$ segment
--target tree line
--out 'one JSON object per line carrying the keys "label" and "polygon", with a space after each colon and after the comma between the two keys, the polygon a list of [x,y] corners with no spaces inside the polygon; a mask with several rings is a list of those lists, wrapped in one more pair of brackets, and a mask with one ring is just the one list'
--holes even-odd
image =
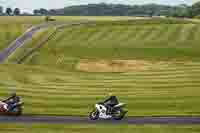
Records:
{"label": "tree line", "polygon": [[10,8],[6,8],[4,12],[4,9],[1,5],[0,7],[0,15],[9,15],[7,16],[14,15],[21,15],[21,11],[20,8],[13,8],[15,9]]}
{"label": "tree line", "polygon": [[[191,6],[183,4],[182,5],[174,6],[160,5],[156,4],[136,5],[130,6],[132,5],[114,4],[107,4],[103,3],[97,4],[92,4],[75,6],[71,6],[59,9],[52,9],[48,10],[44,8],[37,9],[33,10],[33,13],[28,15],[42,16],[40,15],[59,16],[156,16],[177,17],[188,17],[192,18],[193,17],[200,16],[200,2],[197,2]],[[0,6],[0,14],[7,15],[20,15],[22,11],[18,8],[13,9],[9,8],[6,8],[4,12],[3,7]]]}
{"label": "tree line", "polygon": [[200,14],[200,2],[197,2],[191,6],[183,4],[182,5],[174,6],[160,5],[156,4],[136,5],[130,6],[132,5],[114,4],[107,4],[103,3],[97,4],[93,4],[74,6],[67,7],[60,9],[52,9],[48,10],[43,8],[34,10],[33,13],[35,15],[50,15],[54,16],[58,15],[65,16],[157,16],[176,17],[192,17],[199,16]]}

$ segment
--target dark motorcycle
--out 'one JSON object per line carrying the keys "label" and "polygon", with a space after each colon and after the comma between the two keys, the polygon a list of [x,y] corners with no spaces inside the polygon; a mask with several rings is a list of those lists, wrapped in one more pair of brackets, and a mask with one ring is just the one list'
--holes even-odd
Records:
{"label": "dark motorcycle", "polygon": [[16,116],[18,116],[22,115],[23,110],[22,105],[23,107],[23,103],[21,102],[21,98],[19,96],[15,95],[16,96],[13,96],[5,100],[1,101],[0,102],[0,115]]}

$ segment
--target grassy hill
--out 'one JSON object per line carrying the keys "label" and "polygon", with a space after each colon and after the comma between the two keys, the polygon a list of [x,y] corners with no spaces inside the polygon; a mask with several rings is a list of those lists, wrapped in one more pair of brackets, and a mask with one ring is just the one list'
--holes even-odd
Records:
{"label": "grassy hill", "polygon": [[145,20],[125,21],[97,22],[93,24],[89,25],[73,26],[62,30],[57,33],[43,48],[38,51],[36,55],[31,58],[25,62],[36,64],[62,64],[67,65],[70,61],[68,60],[91,59],[105,59],[109,60],[116,59],[131,59],[154,60],[199,60],[200,55],[199,46],[199,42],[200,40],[198,36],[200,32],[200,28],[198,23],[188,22],[189,21],[167,20],[154,19],[152,20]]}
{"label": "grassy hill", "polygon": [[[185,20],[170,19],[147,19],[149,20],[109,21],[95,21],[90,25],[75,26],[64,28],[56,33],[43,47],[32,54],[22,65],[6,64],[0,66],[0,82],[0,96],[6,96],[11,90],[16,90],[23,98],[25,102],[25,114],[67,115],[88,115],[95,103],[104,99],[109,92],[113,92],[115,95],[119,96],[120,100],[128,104],[129,116],[142,116],[179,115],[200,115],[200,110],[199,106],[200,102],[199,98],[200,96],[199,90],[200,84],[200,64],[199,60],[200,54],[198,41],[200,41],[198,36],[200,29],[198,23]],[[32,48],[34,43],[50,32],[44,32],[34,37],[34,41],[11,56],[12,61],[23,55],[23,49]]]}

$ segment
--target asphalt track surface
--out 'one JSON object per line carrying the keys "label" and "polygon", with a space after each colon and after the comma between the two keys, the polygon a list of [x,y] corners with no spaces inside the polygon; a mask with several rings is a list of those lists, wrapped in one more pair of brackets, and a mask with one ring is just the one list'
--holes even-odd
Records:
{"label": "asphalt track surface", "polygon": [[6,48],[2,51],[0,53],[0,63],[3,63],[8,57],[9,56],[14,52],[15,52],[16,49],[22,46],[23,46],[23,45],[25,42],[26,41],[30,39],[31,39],[34,34],[35,33],[41,29],[44,28],[48,27],[48,24],[41,24],[37,26],[34,26],[29,29],[23,34],[20,36],[14,41]]}
{"label": "asphalt track surface", "polygon": [[200,124],[200,117],[177,117],[127,117],[120,121],[109,119],[111,120],[99,120],[93,121],[86,117],[82,117],[64,116],[26,116],[14,117],[0,116],[0,123],[38,123],[57,124],[133,124],[137,125],[149,124],[168,124],[166,125],[175,124],[175,125],[182,124],[180,125]]}

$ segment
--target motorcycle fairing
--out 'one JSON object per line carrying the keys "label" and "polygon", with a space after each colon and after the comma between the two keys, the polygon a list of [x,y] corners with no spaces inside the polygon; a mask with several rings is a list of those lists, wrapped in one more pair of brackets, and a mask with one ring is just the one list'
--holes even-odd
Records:
{"label": "motorcycle fairing", "polygon": [[99,112],[99,118],[105,119],[109,119],[113,117],[111,115],[107,115],[107,108],[104,106],[100,104],[96,104],[95,106],[96,108]]}
{"label": "motorcycle fairing", "polygon": [[126,106],[125,105],[125,103],[120,103],[116,105],[115,104],[114,108],[118,108]]}

